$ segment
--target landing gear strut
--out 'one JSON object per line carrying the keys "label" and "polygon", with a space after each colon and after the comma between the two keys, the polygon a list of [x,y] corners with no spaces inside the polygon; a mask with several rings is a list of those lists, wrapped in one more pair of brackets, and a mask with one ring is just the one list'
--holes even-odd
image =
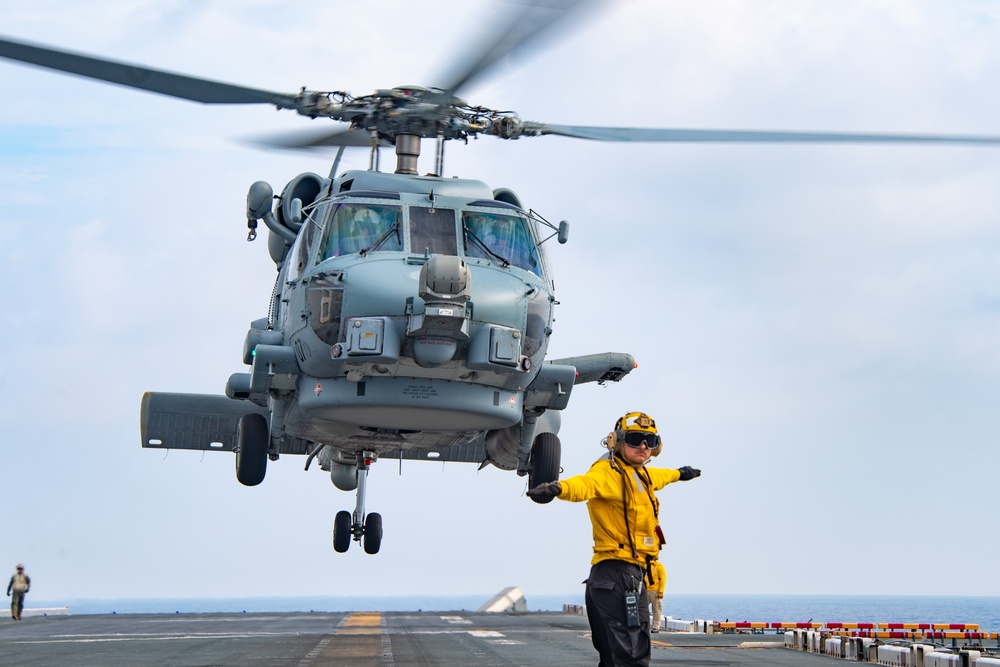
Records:
{"label": "landing gear strut", "polygon": [[364,551],[369,554],[377,554],[380,548],[382,536],[382,519],[379,513],[365,514],[365,497],[367,478],[370,466],[376,461],[375,452],[357,451],[357,502],[353,515],[346,510],[338,512],[335,519],[333,535],[333,547],[339,554],[348,551],[351,540],[363,543]]}

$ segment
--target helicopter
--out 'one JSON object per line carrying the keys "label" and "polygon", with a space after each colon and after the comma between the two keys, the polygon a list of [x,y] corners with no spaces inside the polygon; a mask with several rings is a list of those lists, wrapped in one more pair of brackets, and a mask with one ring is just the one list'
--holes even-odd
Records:
{"label": "helicopter", "polygon": [[[0,55],[133,87],[208,103],[261,103],[347,124],[350,130],[297,139],[293,146],[367,146],[371,151],[370,169],[337,174],[336,161],[328,177],[305,172],[289,182],[277,198],[267,183],[251,185],[245,212],[251,238],[262,220],[269,231],[268,248],[279,274],[265,316],[252,323],[244,341],[243,360],[250,370],[230,376],[224,396],[148,393],[141,404],[143,447],[235,451],[237,480],[249,486],[262,482],[268,462],[283,454],[299,454],[328,472],[337,488],[356,491],[356,510],[336,515],[333,547],[343,552],[353,539],[375,554],[381,542],[381,517],[365,511],[365,482],[370,466],[379,459],[410,458],[490,464],[528,476],[531,485],[556,478],[559,466],[558,416],[576,383],[619,381],[635,367],[635,359],[621,352],[557,359],[545,358],[556,301],[545,241],[568,239],[568,224],[551,225],[509,190],[444,176],[443,153],[445,142],[479,136],[513,139],[551,135],[613,141],[764,141],[997,142],[991,138],[610,128],[555,125],[522,121],[513,113],[472,106],[454,96],[465,84],[547,25],[532,6],[519,14],[471,70],[441,89],[402,86],[355,98],[341,91],[287,94],[249,89],[3,40]],[[430,175],[420,175],[417,166],[423,140],[438,141],[437,161]],[[379,148],[395,145],[396,173],[379,170]]]}

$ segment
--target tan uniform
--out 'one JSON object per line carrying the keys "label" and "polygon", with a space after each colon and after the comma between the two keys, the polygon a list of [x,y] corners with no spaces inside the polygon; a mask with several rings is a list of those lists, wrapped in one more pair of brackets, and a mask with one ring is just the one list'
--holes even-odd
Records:
{"label": "tan uniform", "polygon": [[22,572],[17,572],[12,576],[7,589],[7,594],[11,596],[11,617],[15,620],[21,620],[21,614],[23,610],[24,600],[24,596],[30,589],[30,578]]}

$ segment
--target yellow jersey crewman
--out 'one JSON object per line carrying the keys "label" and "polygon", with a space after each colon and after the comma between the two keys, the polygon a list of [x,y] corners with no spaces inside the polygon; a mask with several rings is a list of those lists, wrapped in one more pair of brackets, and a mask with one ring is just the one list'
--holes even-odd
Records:
{"label": "yellow jersey crewman", "polygon": [[664,565],[658,559],[654,564],[652,571],[653,584],[649,585],[648,590],[649,602],[651,606],[651,614],[650,621],[652,633],[658,633],[662,619],[662,602],[665,592],[666,574]]}
{"label": "yellow jersey crewman", "polygon": [[649,610],[646,592],[664,540],[658,521],[659,505],[655,492],[676,481],[686,481],[700,476],[701,471],[687,466],[677,469],[645,467],[647,461],[661,452],[662,444],[654,420],[644,413],[632,412],[619,419],[605,443],[610,452],[593,464],[586,474],[540,485],[526,492],[534,499],[557,498],[574,502],[586,501],[593,528],[594,552],[591,571],[586,583],[585,601],[594,645],[600,655],[599,667],[648,666],[650,659],[650,635]]}

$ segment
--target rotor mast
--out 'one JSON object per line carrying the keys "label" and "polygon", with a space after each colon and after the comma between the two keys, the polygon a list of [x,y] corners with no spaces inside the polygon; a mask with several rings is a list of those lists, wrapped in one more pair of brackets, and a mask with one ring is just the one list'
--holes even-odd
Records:
{"label": "rotor mast", "polygon": [[421,144],[421,136],[414,134],[400,134],[396,136],[395,149],[397,160],[395,172],[397,174],[412,175],[418,175],[417,166]]}

